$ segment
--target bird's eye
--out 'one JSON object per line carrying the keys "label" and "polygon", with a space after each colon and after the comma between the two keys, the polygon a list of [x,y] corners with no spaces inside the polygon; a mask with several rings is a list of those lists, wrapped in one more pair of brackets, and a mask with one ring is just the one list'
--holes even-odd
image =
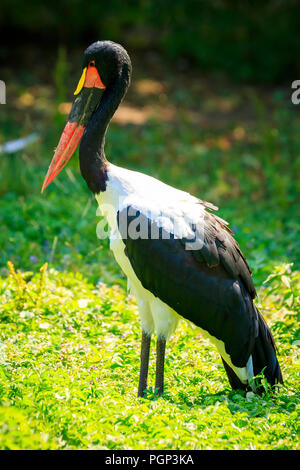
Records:
{"label": "bird's eye", "polygon": [[95,61],[93,60],[89,62],[89,66],[95,66]]}

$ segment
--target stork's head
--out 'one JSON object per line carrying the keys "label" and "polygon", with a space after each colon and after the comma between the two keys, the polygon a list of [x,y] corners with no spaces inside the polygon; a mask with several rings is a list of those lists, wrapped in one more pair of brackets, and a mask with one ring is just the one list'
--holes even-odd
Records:
{"label": "stork's head", "polygon": [[66,126],[62,134],[44,181],[41,192],[50,184],[67,163],[75,151],[79,144],[86,128],[93,114],[98,107],[104,90],[113,88],[114,84],[121,76],[124,64],[127,64],[130,68],[130,60],[128,55],[124,48],[118,44],[108,41],[97,41],[89,46],[83,54],[82,71],[81,77],[74,93],[76,97],[71,109]]}

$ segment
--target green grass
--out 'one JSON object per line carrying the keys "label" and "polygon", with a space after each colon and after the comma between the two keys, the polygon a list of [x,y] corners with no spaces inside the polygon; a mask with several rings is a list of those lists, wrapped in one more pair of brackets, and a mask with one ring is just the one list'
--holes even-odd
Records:
{"label": "green grass", "polygon": [[[299,296],[298,185],[296,174],[299,169],[299,119],[279,89],[265,97],[256,89],[237,89],[218,81],[213,88],[196,77],[179,77],[161,70],[164,90],[158,95],[141,95],[133,86],[144,76],[138,71],[127,102],[138,109],[145,105],[161,113],[161,117],[150,119],[140,124],[112,124],[107,137],[107,156],[116,164],[148,173],[220,206],[220,216],[228,220],[252,269],[259,296],[256,302],[274,333],[285,382],[275,396],[267,387],[262,397],[231,390],[216,350],[200,335],[198,330],[183,322],[168,344],[166,364],[166,389],[162,398],[157,399],[152,387],[144,400],[136,398],[139,363],[140,328],[136,303],[126,292],[126,282],[109,250],[108,241],[96,238],[97,207],[80,176],[76,157],[42,196],[39,191],[65,120],[58,112],[56,97],[66,100],[62,91],[30,85],[31,77],[20,77],[21,82],[8,82],[14,100],[0,116],[1,142],[37,130],[40,134],[40,141],[16,155],[1,155],[0,194],[0,449],[291,449],[300,448],[296,428],[299,415]],[[58,87],[65,69],[58,61],[55,78]],[[155,357],[152,353],[149,387],[153,386]],[[171,119],[164,118],[164,109],[170,109]]]}

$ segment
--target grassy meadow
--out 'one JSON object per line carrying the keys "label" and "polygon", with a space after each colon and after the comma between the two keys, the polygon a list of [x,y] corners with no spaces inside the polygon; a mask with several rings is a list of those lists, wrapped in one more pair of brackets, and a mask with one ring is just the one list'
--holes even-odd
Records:
{"label": "grassy meadow", "polygon": [[148,395],[144,400],[136,398],[139,366],[140,328],[136,300],[126,293],[126,281],[109,250],[108,241],[96,238],[97,206],[79,172],[78,152],[44,194],[40,194],[42,182],[63,128],[80,72],[80,50],[72,58],[62,48],[47,69],[37,60],[33,71],[25,65],[18,75],[4,68],[4,76],[7,86],[7,104],[0,109],[0,144],[36,132],[39,137],[35,143],[14,154],[1,154],[0,197],[0,449],[299,449],[297,426],[299,419],[299,289],[300,285],[299,242],[299,110],[290,103],[288,87],[258,87],[236,84],[220,75],[186,72],[179,66],[171,69],[156,55],[133,58],[134,73],[129,93],[113,120],[106,138],[106,156],[115,164],[147,173],[219,206],[219,215],[228,221],[251,267],[258,292],[257,304],[273,331],[285,383],[275,396],[266,384],[263,396],[231,390],[218,353],[196,329],[183,322],[167,346],[165,393],[158,400],[153,389],[155,359],[153,338]]}

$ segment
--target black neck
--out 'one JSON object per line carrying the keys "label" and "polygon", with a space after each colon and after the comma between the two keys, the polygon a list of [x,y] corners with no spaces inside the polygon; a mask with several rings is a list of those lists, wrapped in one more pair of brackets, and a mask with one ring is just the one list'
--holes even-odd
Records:
{"label": "black neck", "polygon": [[106,190],[107,174],[107,168],[108,162],[105,156],[104,148],[105,140],[105,135],[110,121],[118,107],[128,88],[130,79],[130,70],[124,66],[116,80],[107,87],[102,96],[99,106],[92,116],[86,129],[80,144],[79,156],[81,173],[92,193],[98,193]]}

